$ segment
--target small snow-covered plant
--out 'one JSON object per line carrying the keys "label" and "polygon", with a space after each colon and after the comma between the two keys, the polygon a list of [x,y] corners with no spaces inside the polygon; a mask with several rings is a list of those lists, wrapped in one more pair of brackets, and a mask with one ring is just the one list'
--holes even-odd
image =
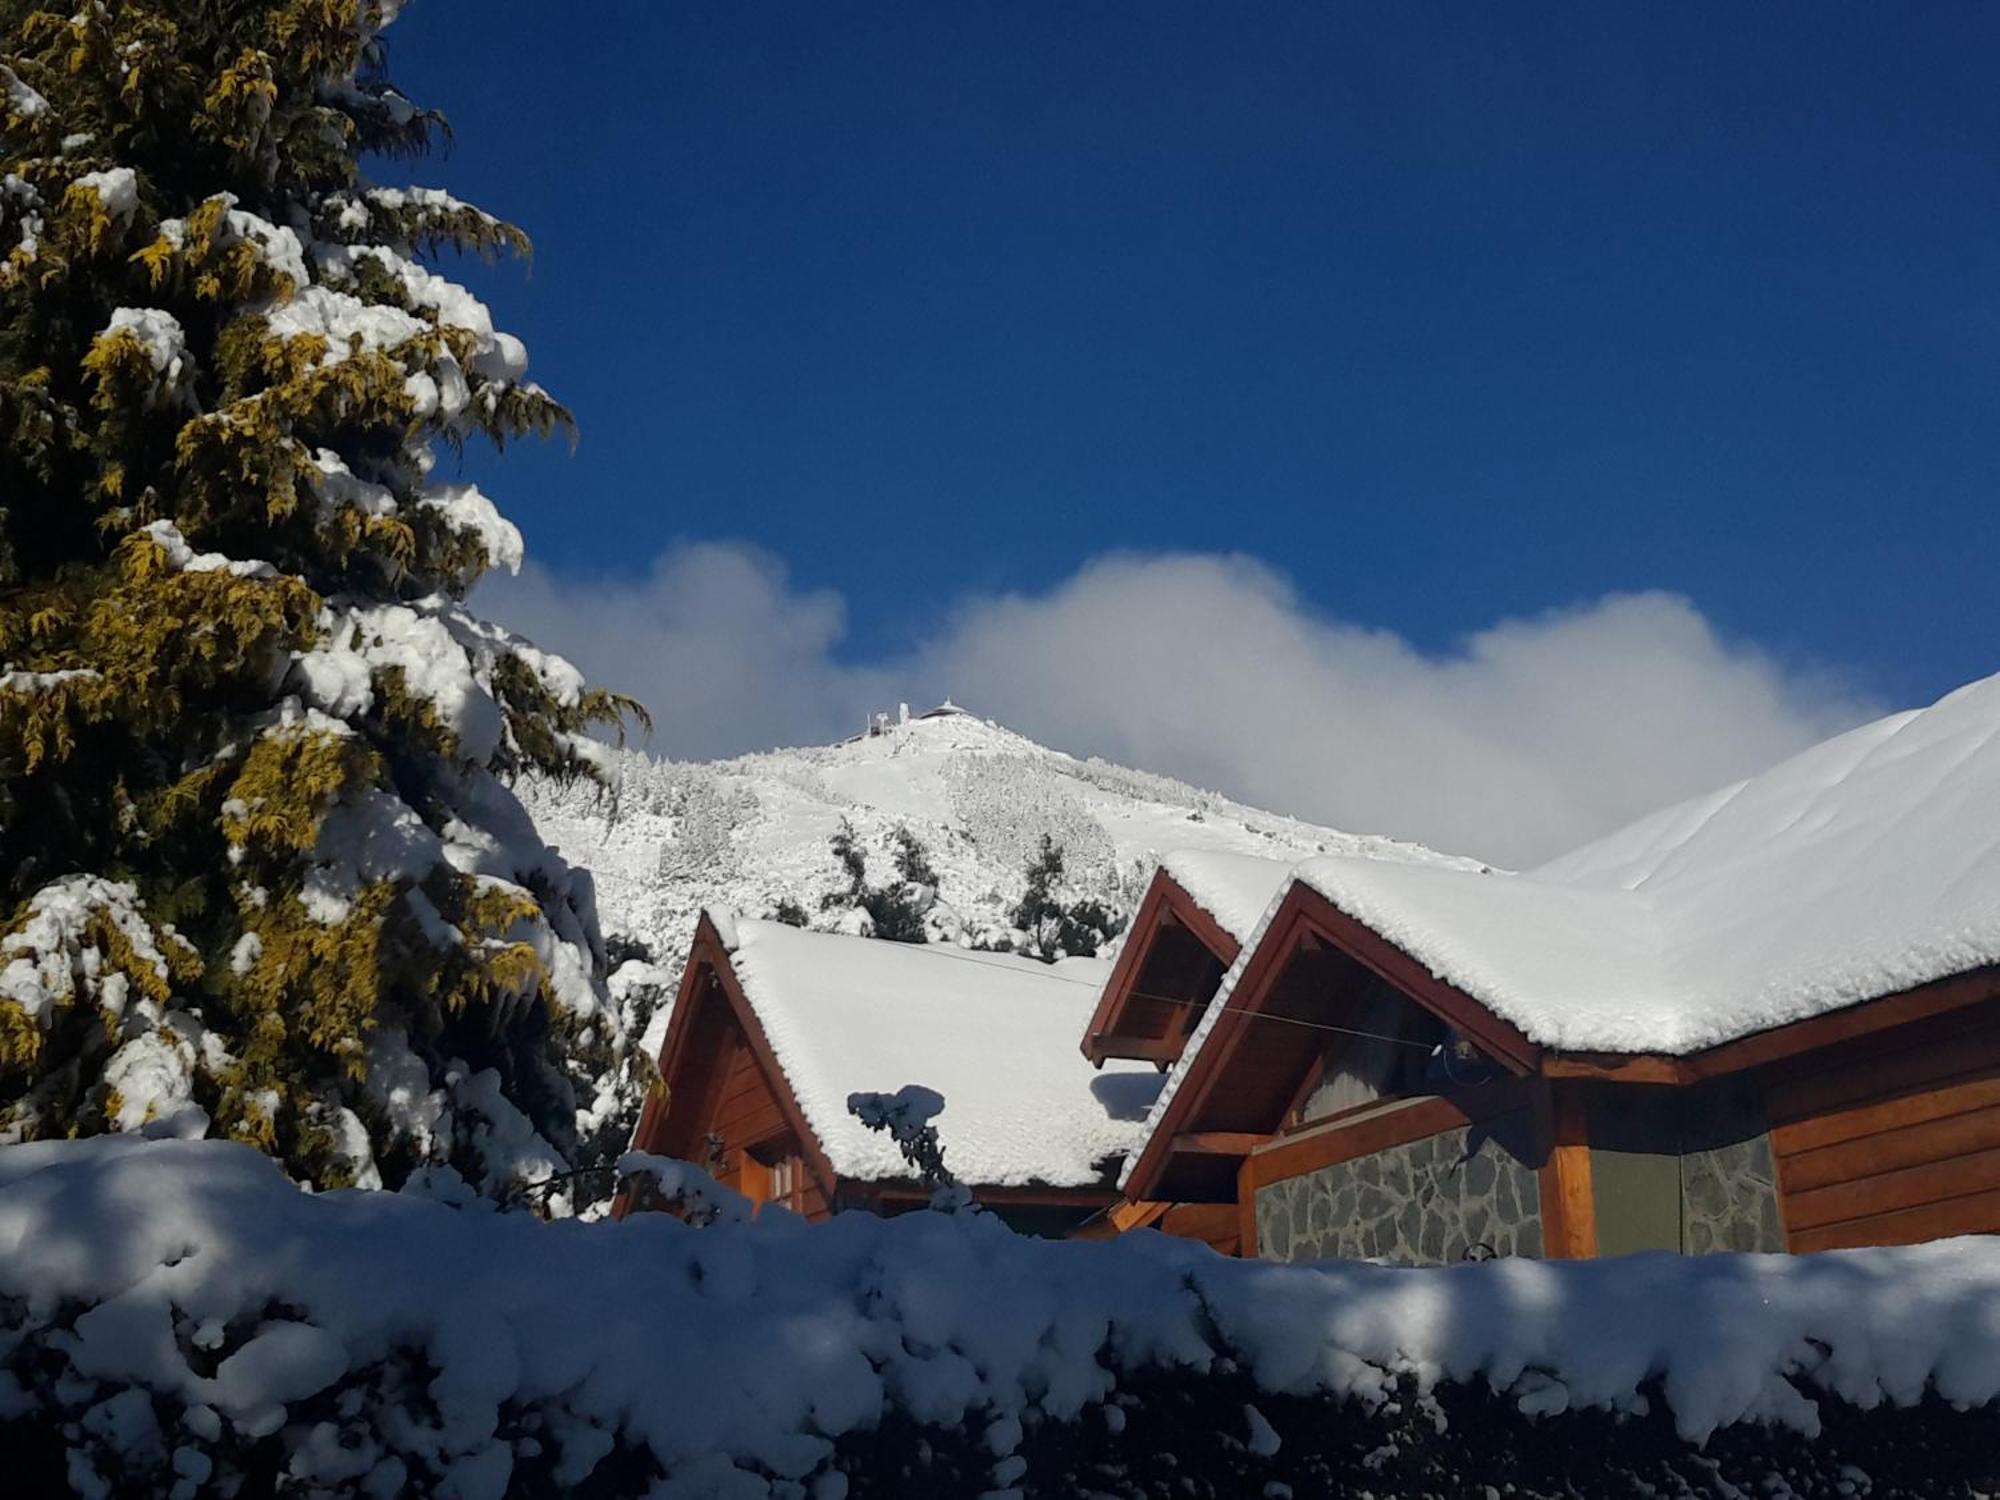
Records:
{"label": "small snow-covered plant", "polygon": [[934,1090],[915,1084],[904,1086],[893,1094],[874,1092],[851,1092],[846,1101],[848,1111],[869,1129],[889,1133],[921,1184],[931,1191],[930,1208],[944,1212],[964,1212],[974,1207],[969,1190],[955,1178],[944,1162],[944,1149],[934,1122],[945,1106],[945,1099]]}
{"label": "small snow-covered plant", "polygon": [[620,1156],[615,1167],[622,1182],[642,1182],[657,1206],[678,1212],[686,1222],[699,1226],[746,1223],[754,1212],[749,1199],[717,1182],[709,1172],[693,1163],[635,1149]]}
{"label": "small snow-covered plant", "polygon": [[438,451],[566,429],[567,412],[526,376],[526,352],[469,292],[431,268],[437,253],[525,251],[521,232],[440,190],[372,185],[361,160],[419,154],[441,122],[387,82],[380,36],[399,0],[108,0],[77,5],[0,0],[0,1140],[133,1128],[192,1106],[318,1185],[377,1181],[450,1159],[495,1191],[567,1151],[576,1113],[561,1042],[603,1007],[602,957],[589,887],[538,839],[505,777],[589,775],[601,751],[587,732],[632,706],[463,607],[482,572],[521,563],[520,534],[476,488],[434,474]]}
{"label": "small snow-covered plant", "polygon": [[897,884],[880,887],[869,884],[866,855],[850,822],[844,818],[830,841],[830,848],[847,875],[847,885],[822,897],[822,910],[846,910],[866,917],[865,930],[868,936],[899,942],[924,943],[931,937],[925,918],[937,901],[937,879],[924,846],[906,827],[897,831],[894,861],[901,880]]}
{"label": "small snow-covered plant", "polygon": [[1064,956],[1091,957],[1123,928],[1123,919],[1098,899],[1074,895],[1066,884],[1064,850],[1047,834],[1043,834],[1038,852],[1026,870],[1026,890],[1013,912],[1014,926],[1026,935],[1025,950],[1050,962]]}
{"label": "small snow-covered plant", "polygon": [[931,863],[928,851],[922,842],[906,827],[899,827],[894,834],[894,861],[898,874],[906,885],[922,886],[934,891],[939,883],[939,878]]}

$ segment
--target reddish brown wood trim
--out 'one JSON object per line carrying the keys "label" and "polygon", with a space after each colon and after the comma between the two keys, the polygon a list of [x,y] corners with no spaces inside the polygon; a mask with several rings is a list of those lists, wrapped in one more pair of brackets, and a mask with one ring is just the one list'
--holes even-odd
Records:
{"label": "reddish brown wood trim", "polygon": [[1646,1054],[1564,1053],[1546,1053],[1540,1070],[1544,1076],[1554,1079],[1591,1080],[1631,1084],[1658,1084],[1681,1085],[1690,1081],[1685,1059]]}
{"label": "reddish brown wood trim", "polygon": [[1558,1082],[1536,1092],[1536,1105],[1541,1137],[1547,1144],[1544,1164],[1539,1172],[1540,1206],[1544,1237],[1544,1254],[1551,1259],[1595,1258],[1598,1250],[1585,1095],[1578,1085]]}
{"label": "reddish brown wood trim", "polygon": [[1157,870],[1133,920],[1130,935],[1121,950],[1087,1025],[1079,1046],[1085,1057],[1100,1067],[1108,1055],[1100,1047],[1100,1040],[1111,1033],[1115,1018],[1142,970],[1145,956],[1151,949],[1162,921],[1165,898],[1165,885],[1170,883],[1163,870]]}
{"label": "reddish brown wood trim", "polygon": [[1112,1058],[1170,1064],[1178,1059],[1185,1046],[1185,1038],[1136,1039],[1121,1037],[1114,1032],[1100,1037],[1093,1037],[1087,1055],[1097,1064]]}
{"label": "reddish brown wood trim", "polygon": [[1154,1043],[1128,1041],[1111,1045],[1123,1012],[1135,988],[1159,932],[1171,922],[1183,926],[1228,969],[1241,951],[1238,940],[1222,928],[1162,867],[1156,871],[1132,923],[1131,935],[1123,946],[1079,1044],[1085,1056],[1099,1066],[1109,1057],[1171,1062],[1178,1058],[1183,1042],[1170,1040]]}
{"label": "reddish brown wood trim", "polygon": [[1246,1156],[1269,1139],[1266,1135],[1249,1132],[1191,1132],[1174,1136],[1171,1149],[1177,1154],[1220,1156]]}
{"label": "reddish brown wood trim", "polygon": [[2000,968],[1984,967],[1758,1033],[1680,1058],[1656,1054],[1550,1053],[1541,1070],[1549,1077],[1594,1079],[1617,1082],[1687,1084],[1769,1064],[2000,997]]}
{"label": "reddish brown wood trim", "polygon": [[[1242,971],[1225,1010],[1217,1016],[1205,1042],[1189,1064],[1181,1083],[1137,1156],[1125,1185],[1128,1195],[1136,1199],[1150,1199],[1171,1154],[1171,1141],[1200,1113],[1214,1087],[1223,1064],[1241,1036],[1248,1019],[1292,954],[1300,929],[1300,885],[1294,882]],[[1214,1005],[1224,1002],[1218,992]]]}
{"label": "reddish brown wood trim", "polygon": [[1541,1049],[1516,1028],[1463,991],[1435,976],[1420,962],[1335,905],[1317,890],[1296,881],[1291,890],[1300,898],[1300,910],[1310,928],[1422,1006],[1429,1009],[1519,1075],[1536,1072],[1541,1061]]}

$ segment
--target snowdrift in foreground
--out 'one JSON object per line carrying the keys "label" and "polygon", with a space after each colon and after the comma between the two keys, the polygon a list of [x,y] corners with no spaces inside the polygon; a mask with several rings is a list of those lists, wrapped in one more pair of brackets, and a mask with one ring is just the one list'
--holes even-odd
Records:
{"label": "snowdrift in foreground", "polygon": [[1805,1258],[1656,1256],[1564,1265],[1504,1261],[1419,1272],[1345,1263],[1306,1268],[1235,1262],[1147,1232],[1102,1245],[1022,1240],[987,1216],[841,1217],[813,1229],[769,1209],[752,1226],[693,1229],[653,1214],[622,1224],[553,1223],[383,1193],[301,1194],[259,1155],[228,1143],[117,1139],[0,1149],[0,1372],[0,1422],[67,1420],[72,1487],[101,1494],[99,1476],[158,1471],[190,1496],[247,1440],[282,1440],[295,1482],[387,1495],[401,1488],[497,1497],[529,1457],[574,1484],[611,1453],[646,1449],[689,1494],[844,1493],[845,1480],[827,1470],[837,1436],[900,1415],[931,1426],[968,1425],[992,1455],[996,1486],[1020,1481],[1022,1419],[1073,1417],[1114,1395],[1121,1373],[1239,1363],[1263,1390],[1384,1401],[1399,1382],[1486,1381],[1534,1414],[1595,1405],[1636,1411],[1652,1378],[1690,1440],[1746,1418],[1816,1432],[1820,1393],[1866,1408],[1924,1397],[1977,1405],[2000,1395],[2000,1242],[1978,1240]]}

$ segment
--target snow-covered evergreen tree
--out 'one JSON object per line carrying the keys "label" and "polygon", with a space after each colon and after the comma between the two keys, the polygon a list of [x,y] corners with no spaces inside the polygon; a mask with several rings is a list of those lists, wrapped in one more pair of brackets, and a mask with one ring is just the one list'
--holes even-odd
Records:
{"label": "snow-covered evergreen tree", "polygon": [[261,1145],[314,1183],[374,1182],[449,1163],[488,1188],[561,1169],[576,1117],[559,1041],[604,1019],[601,950],[588,884],[543,845],[503,779],[518,771],[586,775],[595,749],[585,732],[627,706],[552,657],[469,614],[460,601],[485,568],[520,565],[520,535],[475,488],[432,477],[437,447],[559,431],[568,415],[525,375],[526,353],[475,298],[426,264],[436,250],[524,250],[520,232],[438,190],[371,187],[358,162],[420,153],[439,122],[388,84],[379,37],[399,0],[84,0],[59,6],[0,0],[0,885],[0,1140],[145,1126],[166,1113]]}
{"label": "snow-covered evergreen tree", "polygon": [[1051,962],[1064,956],[1091,957],[1123,928],[1123,918],[1096,898],[1078,896],[1067,884],[1065,852],[1048,833],[1043,835],[1036,855],[1027,866],[1024,895],[1013,911],[1014,926],[1024,935],[1023,950]]}

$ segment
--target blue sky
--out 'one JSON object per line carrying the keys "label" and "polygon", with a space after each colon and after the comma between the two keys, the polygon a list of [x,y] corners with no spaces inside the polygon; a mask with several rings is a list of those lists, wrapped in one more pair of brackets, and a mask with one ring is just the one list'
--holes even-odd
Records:
{"label": "blue sky", "polygon": [[836,591],[844,612],[827,658],[848,667],[917,653],[971,597],[1055,590],[1107,551],[1245,553],[1288,578],[1302,612],[1393,633],[1419,653],[1448,653],[1493,624],[1640,589],[1683,595],[1723,639],[1763,649],[1787,670],[1824,669],[1869,702],[1917,702],[1993,669],[1992,581],[2000,458],[2000,9],[1975,5],[879,4],[419,4],[390,33],[397,80],[453,120],[457,146],[417,172],[524,225],[538,244],[535,264],[469,274],[581,422],[582,444],[468,461],[558,578],[638,579],[678,541],[752,542],[797,595]]}

